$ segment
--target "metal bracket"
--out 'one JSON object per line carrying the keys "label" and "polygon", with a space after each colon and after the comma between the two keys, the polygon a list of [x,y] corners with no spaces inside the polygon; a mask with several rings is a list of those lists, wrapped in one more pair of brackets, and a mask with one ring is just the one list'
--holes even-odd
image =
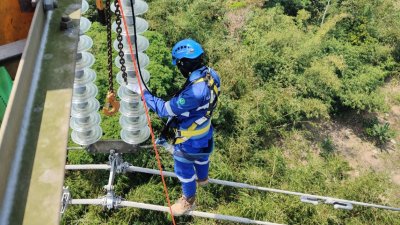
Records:
{"label": "metal bracket", "polygon": [[128,167],[130,166],[129,163],[123,161],[122,157],[122,153],[115,153],[115,150],[112,150],[111,149],[109,158],[110,164],[113,168],[114,166],[114,171],[119,174],[120,173],[125,173]]}
{"label": "metal bracket", "polygon": [[60,30],[66,30],[73,27],[73,22],[71,18],[67,15],[63,15],[61,18],[60,25]]}
{"label": "metal bracket", "polygon": [[301,196],[300,201],[301,199],[301,202],[305,203],[309,203],[315,205],[319,204],[319,199],[306,196]]}
{"label": "metal bracket", "polygon": [[126,172],[126,171],[129,166],[129,164],[128,163],[123,161],[122,157],[122,153],[116,153],[115,150],[111,149],[110,151],[109,160],[110,168],[110,172],[108,184],[104,186],[108,193],[113,191],[113,185],[116,173],[122,173]]}
{"label": "metal bracket", "polygon": [[337,209],[351,210],[353,209],[353,205],[350,203],[338,201],[335,199],[328,199],[324,202],[327,204],[332,204],[336,210]]}
{"label": "metal bracket", "polygon": [[107,192],[106,196],[103,197],[103,206],[109,210],[118,208],[121,202],[121,197],[117,196],[116,197],[113,190],[114,188],[113,184],[114,182],[115,174],[125,172],[129,165],[128,163],[124,162],[123,161],[122,157],[122,153],[116,153],[114,149],[110,149],[112,150],[109,150],[110,154],[109,157],[110,169],[110,173],[109,177],[108,184],[104,186]]}
{"label": "metal bracket", "polygon": [[116,151],[114,149],[110,149],[109,152],[110,156],[109,154],[109,162],[112,168],[114,163],[116,157],[116,153],[117,155],[119,154],[114,152]]}
{"label": "metal bracket", "polygon": [[353,205],[351,203],[347,203],[337,202],[338,203],[334,203],[334,208],[337,209],[351,210],[353,209]]}
{"label": "metal bracket", "polygon": [[128,144],[123,141],[119,140],[106,140],[102,141],[99,141],[95,143],[88,146],[87,147],[88,152],[93,153],[106,153],[106,154],[110,152],[110,149],[114,149],[115,152],[122,153],[136,153],[136,152],[144,147],[138,145],[134,145]]}
{"label": "metal bracket", "polygon": [[128,167],[129,169],[130,164],[126,162],[124,162],[120,163],[118,166],[117,164],[116,172],[119,173],[125,173],[127,169]]}
{"label": "metal bracket", "polygon": [[34,10],[34,5],[33,7],[30,1],[31,0],[19,0],[19,4],[21,12],[33,12]]}
{"label": "metal bracket", "polygon": [[103,204],[104,208],[107,208],[108,210],[120,208],[119,207],[121,203],[122,199],[120,196],[115,196],[113,191],[109,191],[106,196],[103,197]]}
{"label": "metal bracket", "polygon": [[36,7],[38,0],[31,0],[31,5],[34,9]]}
{"label": "metal bracket", "polygon": [[63,187],[63,189],[61,201],[61,209],[60,213],[63,214],[66,210],[70,202],[71,196],[70,192],[68,187]]}
{"label": "metal bracket", "polygon": [[321,202],[327,204],[331,204],[336,209],[352,210],[353,209],[353,205],[351,203],[338,201],[337,199],[326,199],[325,201],[321,201],[325,199],[321,199],[313,197],[305,196],[301,196],[300,200],[304,203],[309,203],[315,205],[319,204]]}
{"label": "metal bracket", "polygon": [[115,150],[111,149],[110,151],[109,160],[110,168],[110,172],[109,177],[108,184],[104,186],[107,192],[107,196],[108,194],[108,193],[113,191],[113,185],[116,171],[117,165],[117,161],[118,161],[122,160],[120,155],[117,153],[115,153]]}
{"label": "metal bracket", "polygon": [[58,2],[55,0],[43,0],[43,6],[45,11],[48,11],[53,10],[58,7]]}

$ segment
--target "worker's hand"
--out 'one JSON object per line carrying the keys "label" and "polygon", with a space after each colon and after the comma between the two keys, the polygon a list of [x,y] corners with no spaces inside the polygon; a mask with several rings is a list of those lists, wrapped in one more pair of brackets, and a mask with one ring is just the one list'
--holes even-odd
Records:
{"label": "worker's hand", "polygon": [[[126,87],[130,90],[140,95],[141,95],[141,90],[138,84],[139,83],[135,83],[133,84],[128,84]],[[143,83],[141,83],[142,89],[143,91],[147,90]]]}
{"label": "worker's hand", "polygon": [[156,139],[156,144],[162,146],[166,143],[167,143],[167,140],[161,137]]}
{"label": "worker's hand", "polygon": [[174,146],[170,144],[169,144],[167,140],[161,137],[156,140],[156,144],[161,146],[171,154],[173,154],[174,150]]}

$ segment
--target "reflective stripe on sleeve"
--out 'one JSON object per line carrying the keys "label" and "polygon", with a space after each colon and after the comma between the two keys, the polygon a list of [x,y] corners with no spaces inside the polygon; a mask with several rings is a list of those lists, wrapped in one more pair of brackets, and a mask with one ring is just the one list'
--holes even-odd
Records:
{"label": "reflective stripe on sleeve", "polygon": [[209,105],[209,103],[206,104],[197,108],[196,111],[198,111],[204,109],[208,109]]}
{"label": "reflective stripe on sleeve", "polygon": [[195,121],[195,122],[197,125],[201,125],[209,119],[207,118],[203,116],[203,117],[200,118]]}
{"label": "reflective stripe on sleeve", "polygon": [[182,116],[189,117],[190,113],[191,112],[185,112],[181,114]]}
{"label": "reflective stripe on sleeve", "polygon": [[170,101],[166,101],[168,102],[165,102],[165,107],[170,117],[171,116],[176,116],[172,110],[170,105]]}

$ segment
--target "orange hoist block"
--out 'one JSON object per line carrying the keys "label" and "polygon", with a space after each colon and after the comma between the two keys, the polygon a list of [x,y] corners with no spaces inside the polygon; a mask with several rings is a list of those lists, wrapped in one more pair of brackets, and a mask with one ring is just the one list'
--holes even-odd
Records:
{"label": "orange hoist block", "polygon": [[[106,14],[103,2],[103,0],[96,0],[96,7],[98,15],[98,20],[101,24],[106,25]],[[111,0],[107,0],[105,1],[109,1]],[[108,10],[107,8],[106,10]]]}
{"label": "orange hoist block", "polygon": [[115,93],[110,91],[109,91],[107,95],[106,102],[103,108],[103,113],[108,116],[112,116],[116,114],[119,110],[120,106],[120,104],[116,99]]}
{"label": "orange hoist block", "polygon": [[103,0],[96,0],[96,8],[99,10],[104,10]]}

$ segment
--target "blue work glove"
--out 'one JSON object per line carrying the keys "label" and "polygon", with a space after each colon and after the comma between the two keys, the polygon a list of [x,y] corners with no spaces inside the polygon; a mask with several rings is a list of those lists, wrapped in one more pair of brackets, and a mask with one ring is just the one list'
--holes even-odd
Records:
{"label": "blue work glove", "polygon": [[163,146],[163,143],[164,145],[167,141],[165,138],[161,137],[160,137],[156,139],[156,144],[159,145]]}
{"label": "blue work glove", "polygon": [[168,142],[165,138],[161,137],[156,139],[156,144],[161,146],[170,153],[173,154],[174,150],[174,146],[168,143]]}

